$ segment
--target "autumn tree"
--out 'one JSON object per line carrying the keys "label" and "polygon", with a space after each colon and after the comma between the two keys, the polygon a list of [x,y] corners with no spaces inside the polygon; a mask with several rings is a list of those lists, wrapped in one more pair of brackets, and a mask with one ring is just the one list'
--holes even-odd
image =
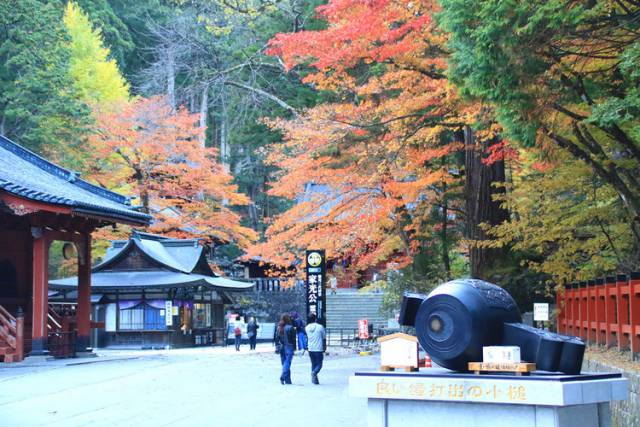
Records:
{"label": "autumn tree", "polygon": [[[636,175],[640,165],[640,99],[638,95],[640,48],[638,20],[640,5],[632,1],[570,1],[564,0],[517,2],[458,0],[442,0],[441,24],[451,35],[448,46],[451,50],[451,76],[465,94],[493,105],[512,140],[521,143],[523,147],[558,148],[591,168],[598,186],[606,186],[618,196],[614,205],[626,214],[629,234],[635,241],[636,255],[640,244],[640,183]],[[565,169],[565,163],[557,162],[554,166]]]}
{"label": "autumn tree", "polygon": [[101,108],[106,108],[107,104],[127,101],[129,94],[128,84],[120,73],[116,61],[110,57],[110,50],[103,45],[103,39],[101,31],[93,27],[88,17],[75,3],[70,1],[66,7],[63,18],[64,25],[70,39],[67,45],[70,52],[70,59],[69,74],[81,101],[91,104],[100,104]]}
{"label": "autumn tree", "polygon": [[60,162],[69,164],[65,150],[81,141],[89,123],[90,112],[88,107],[78,99],[73,82],[69,74],[70,52],[65,46],[66,35],[62,20],[64,4],[60,1],[19,0],[0,2],[0,108],[0,133],[34,150]]}
{"label": "autumn tree", "polygon": [[[462,215],[461,201],[450,196],[460,192],[461,169],[457,155],[463,145],[454,132],[472,121],[476,110],[459,104],[445,77],[446,55],[442,48],[444,37],[435,29],[432,16],[438,7],[428,2],[407,3],[396,1],[363,2],[347,0],[336,0],[316,10],[328,22],[325,30],[280,34],[271,41],[270,53],[280,56],[288,68],[304,74],[304,81],[322,92],[327,102],[304,112],[292,120],[272,122],[284,133],[285,143],[272,154],[271,159],[282,170],[270,193],[296,200],[296,206],[274,220],[267,232],[268,242],[250,249],[249,255],[260,255],[284,264],[291,263],[305,247],[324,247],[334,260],[343,260],[356,270],[392,261],[398,267],[409,265],[416,252],[429,251],[443,259],[437,277],[445,278],[450,275],[446,260],[460,234],[456,219]],[[434,214],[441,220],[434,224]]]}
{"label": "autumn tree", "polygon": [[151,231],[177,236],[196,236],[220,242],[234,242],[243,248],[256,238],[254,231],[240,225],[240,217],[231,210],[231,206],[246,204],[248,199],[238,192],[229,175],[217,160],[217,149],[202,146],[199,138],[205,128],[199,127],[199,116],[189,113],[183,108],[174,111],[164,98],[157,97],[149,99],[141,98],[129,103],[122,104],[118,110],[102,112],[97,117],[98,132],[90,139],[96,157],[93,178],[101,184],[109,188],[117,188],[138,195],[142,209],[154,215],[155,221],[151,226]]}

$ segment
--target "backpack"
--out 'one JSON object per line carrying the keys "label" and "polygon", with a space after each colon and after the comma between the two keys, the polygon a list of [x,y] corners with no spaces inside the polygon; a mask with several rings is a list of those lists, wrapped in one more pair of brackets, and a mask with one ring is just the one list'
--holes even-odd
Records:
{"label": "backpack", "polygon": [[236,326],[234,330],[235,337],[236,336],[241,336],[241,331],[240,327]]}

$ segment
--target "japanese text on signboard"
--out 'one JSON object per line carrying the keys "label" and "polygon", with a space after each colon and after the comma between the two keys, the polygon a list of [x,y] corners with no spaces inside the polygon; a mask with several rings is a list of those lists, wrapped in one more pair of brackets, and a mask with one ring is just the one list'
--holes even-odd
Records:
{"label": "japanese text on signboard", "polygon": [[324,283],[326,274],[325,253],[323,250],[307,250],[306,255],[306,300],[307,316],[311,314],[315,314],[320,322],[324,322],[325,316],[325,291]]}

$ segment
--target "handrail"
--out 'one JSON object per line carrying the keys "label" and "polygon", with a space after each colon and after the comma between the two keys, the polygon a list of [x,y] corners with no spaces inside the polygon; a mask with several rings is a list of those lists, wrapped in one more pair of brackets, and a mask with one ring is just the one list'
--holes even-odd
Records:
{"label": "handrail", "polygon": [[16,333],[16,318],[11,315],[4,307],[0,306],[0,325],[5,327],[9,329],[15,336]]}
{"label": "handrail", "polygon": [[5,362],[10,361],[21,361],[24,357],[24,316],[22,311],[19,307],[17,317],[12,316],[4,307],[0,306],[0,336],[13,350],[13,354],[5,355]]}
{"label": "handrail", "polygon": [[[48,308],[48,319],[51,321],[58,331],[62,329],[62,325],[63,321],[61,316],[56,313],[50,305]],[[48,326],[51,330],[51,325],[48,324]]]}

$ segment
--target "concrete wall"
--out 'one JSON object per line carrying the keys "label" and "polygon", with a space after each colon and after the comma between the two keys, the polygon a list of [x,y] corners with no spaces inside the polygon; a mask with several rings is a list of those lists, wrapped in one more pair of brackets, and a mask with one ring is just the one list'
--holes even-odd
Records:
{"label": "concrete wall", "polygon": [[585,359],[582,368],[582,372],[619,372],[629,379],[629,398],[625,401],[612,402],[611,406],[613,422],[613,427],[640,427],[640,374],[626,371],[620,369],[597,361]]}

